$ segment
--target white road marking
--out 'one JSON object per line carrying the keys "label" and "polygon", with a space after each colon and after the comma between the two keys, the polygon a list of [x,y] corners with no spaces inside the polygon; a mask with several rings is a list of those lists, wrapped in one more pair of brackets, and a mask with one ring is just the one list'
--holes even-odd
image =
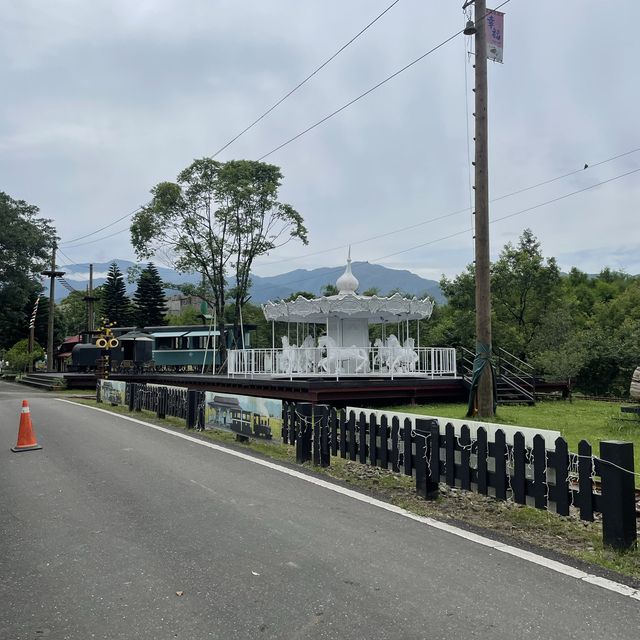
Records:
{"label": "white road marking", "polygon": [[640,601],[640,591],[626,585],[588,573],[557,561],[549,559],[529,551],[523,550],[431,518],[417,515],[402,508],[355,491],[277,464],[203,440],[134,418],[96,407],[77,403],[56,397],[58,401],[101,412],[166,433],[170,435],[253,463],[299,479],[334,492],[385,510],[478,544],[544,567],[556,572],[588,583],[636,600]]}

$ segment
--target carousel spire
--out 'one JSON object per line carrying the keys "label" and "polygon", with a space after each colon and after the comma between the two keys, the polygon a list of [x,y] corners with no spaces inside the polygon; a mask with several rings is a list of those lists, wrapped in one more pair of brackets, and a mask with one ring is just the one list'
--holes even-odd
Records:
{"label": "carousel spire", "polygon": [[350,257],[351,248],[349,245],[347,263],[345,271],[338,279],[336,282],[336,286],[339,292],[339,295],[355,294],[359,284],[359,282],[353,274],[351,270],[351,255]]}

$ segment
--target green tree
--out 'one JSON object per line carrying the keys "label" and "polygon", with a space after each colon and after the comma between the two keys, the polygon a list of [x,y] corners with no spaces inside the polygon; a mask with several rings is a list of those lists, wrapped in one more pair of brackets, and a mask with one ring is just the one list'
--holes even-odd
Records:
{"label": "green tree", "polygon": [[187,307],[178,314],[174,315],[168,315],[166,319],[168,324],[172,326],[180,326],[197,325],[202,324],[202,316],[199,310],[192,307]]}
{"label": "green tree", "polygon": [[529,229],[525,229],[516,247],[509,243],[505,246],[498,259],[492,267],[491,285],[493,310],[495,315],[495,325],[496,341],[525,360],[530,356],[529,346],[536,334],[547,312],[555,308],[560,300],[560,271],[554,258],[544,258],[541,252],[540,243]]}
{"label": "green tree", "polygon": [[338,295],[339,291],[336,285],[331,283],[327,284],[322,288],[321,293],[324,296],[331,296]]}
{"label": "green tree", "polygon": [[38,218],[38,208],[21,200],[14,200],[4,192],[0,192],[0,281],[0,348],[5,348],[28,336],[28,328],[31,311],[29,304],[42,289],[39,272],[46,267],[55,237],[55,230],[47,219]]}
{"label": "green tree", "polygon": [[540,372],[554,379],[566,381],[568,385],[569,397],[571,399],[572,384],[587,361],[588,355],[585,343],[585,333],[566,304],[551,310],[545,315],[535,338],[531,344],[531,355],[530,360]]}
{"label": "green tree", "polygon": [[307,231],[301,215],[290,205],[279,201],[278,193],[283,177],[279,167],[258,161],[234,160],[226,163],[221,167],[218,188],[228,215],[234,242],[234,267],[235,285],[230,292],[230,297],[234,299],[233,335],[236,336],[240,320],[241,308],[249,299],[249,292],[251,284],[251,270],[255,259],[295,239],[300,240],[304,245],[308,244]]}
{"label": "green tree", "polygon": [[116,263],[114,261],[110,266],[105,283],[102,286],[102,303],[101,308],[102,314],[108,322],[115,323],[115,325],[121,327],[130,325],[132,319],[132,312],[131,303],[126,294],[126,287],[124,281],[123,275]]}
{"label": "green tree", "polygon": [[312,293],[307,291],[301,290],[293,293],[286,297],[284,301],[293,301],[299,297],[311,300],[317,297]]}
{"label": "green tree", "polygon": [[[234,337],[237,333],[241,307],[249,300],[250,270],[256,258],[293,239],[307,243],[307,232],[300,215],[289,205],[278,201],[278,192],[282,179],[280,169],[272,165],[250,161],[232,161],[222,164],[208,157],[195,161],[178,175],[177,183],[163,182],[151,189],[152,201],[134,216],[131,228],[132,243],[139,257],[144,258],[160,255],[167,258],[172,267],[181,272],[199,272],[204,280],[199,294],[216,310],[218,321],[223,323],[227,295],[234,300]],[[233,285],[229,290],[228,279]]]}
{"label": "green tree", "polygon": [[161,278],[157,269],[153,263],[149,263],[146,268],[141,271],[137,281],[137,289],[133,296],[134,312],[137,325],[142,327],[149,326],[160,326],[166,324],[165,316],[167,311],[166,299]]}
{"label": "green tree", "polygon": [[15,371],[26,371],[30,362],[36,362],[44,357],[44,351],[40,345],[35,341],[31,355],[28,351],[28,339],[24,339],[19,341],[8,350],[5,355],[10,367]]}

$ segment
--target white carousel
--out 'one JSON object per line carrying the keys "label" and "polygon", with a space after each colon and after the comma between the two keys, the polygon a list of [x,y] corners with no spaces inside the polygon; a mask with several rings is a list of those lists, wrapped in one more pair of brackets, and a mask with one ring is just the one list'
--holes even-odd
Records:
{"label": "white carousel", "polygon": [[[309,377],[397,377],[401,376],[456,377],[456,349],[425,347],[420,346],[420,328],[419,321],[431,317],[434,302],[430,299],[406,298],[397,293],[389,297],[365,296],[356,294],[359,283],[351,269],[351,260],[349,255],[345,272],[336,280],[338,294],[311,299],[300,297],[292,301],[267,302],[263,307],[264,317],[272,323],[272,347],[268,349],[246,349],[229,351],[228,372],[230,376]],[[280,346],[276,345],[275,322],[287,323],[287,334],[279,337]],[[381,336],[371,343],[369,331],[370,325],[381,325]]]}

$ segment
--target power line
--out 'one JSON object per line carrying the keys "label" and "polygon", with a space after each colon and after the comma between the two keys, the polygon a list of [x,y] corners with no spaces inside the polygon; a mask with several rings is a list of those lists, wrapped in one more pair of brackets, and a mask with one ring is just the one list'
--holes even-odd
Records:
{"label": "power line", "polygon": [[86,238],[96,234],[106,229],[131,216],[140,211],[142,207],[139,207],[129,213],[122,216],[116,220],[92,232],[76,238],[71,240],[64,241],[62,244],[68,245],[75,242]]}
{"label": "power line", "polygon": [[[640,167],[602,181],[549,200],[498,218],[491,220],[490,225],[543,207],[606,184],[623,178],[630,175],[640,172]],[[392,253],[372,259],[372,262],[376,262],[421,248],[432,245],[445,240],[472,232],[472,228],[466,228],[462,230]],[[265,288],[275,288],[305,282],[313,279],[317,276],[309,276],[307,277],[298,279],[291,281],[266,286]],[[341,266],[329,270],[325,273],[328,276],[334,273],[339,273],[345,268]]]}
{"label": "power line", "polygon": [[236,135],[213,154],[214,158],[227,148],[267,116],[288,98],[305,84],[349,46],[399,2],[401,0],[395,0],[354,36],[318,67],[303,80],[276,102],[255,120]]}
{"label": "power line", "polygon": [[[305,84],[363,34],[398,3],[401,0],[395,0],[389,6],[380,13],[355,35],[319,66],[255,120],[214,153],[212,157],[214,158],[256,125]],[[137,213],[142,207],[138,207],[137,209],[98,229],[92,232],[64,242],[63,244],[68,245],[96,234]]]}
{"label": "power line", "polygon": [[[453,34],[437,45],[417,58],[356,97],[305,129],[268,152],[259,157],[257,161],[261,161],[274,153],[298,139],[368,95],[433,53],[447,44],[459,35],[465,30],[461,29]],[[512,0],[506,0],[491,11],[495,11],[508,3]],[[488,11],[482,19],[483,21],[489,13]]]}
{"label": "power line", "polygon": [[71,263],[75,262],[74,261],[58,247],[57,246],[57,251],[63,256]]}
{"label": "power line", "polygon": [[[640,167],[616,176],[588,186],[527,208],[494,219],[489,222],[491,224],[515,217],[531,211],[539,209],[543,207],[606,184],[620,179],[627,176],[640,172]],[[459,232],[421,244],[374,259],[381,260],[417,249],[460,235],[470,232],[472,228],[468,228]]]}
{"label": "power line", "polygon": [[[344,249],[347,245],[354,246],[394,235],[400,233],[418,228],[425,225],[464,213],[469,212],[469,207],[465,207],[424,221],[365,238],[360,240],[351,241],[331,248],[320,250],[302,255],[290,257],[268,262],[269,266],[285,262],[289,262],[342,249]],[[560,180],[577,174],[613,161],[640,151],[640,147],[634,149],[588,165],[586,169],[575,170],[537,183],[499,196],[490,200],[490,204]]]}
{"label": "power line", "polygon": [[[92,240],[86,242],[73,245],[66,248],[74,249],[78,247],[84,246],[98,242],[115,236],[130,230],[129,226],[120,230],[105,236]],[[131,213],[127,215],[132,215]],[[107,226],[112,226],[111,224]],[[88,235],[93,235],[92,233]]]}
{"label": "power line", "polygon": [[[419,62],[445,45],[463,32],[462,29],[386,78],[355,98],[296,135],[265,154],[259,157],[259,162],[301,137],[360,100]],[[215,153],[213,157],[217,155],[234,141],[258,122],[307,81],[365,31],[394,6],[400,0],[396,0],[330,58],[278,102],[243,131]],[[135,214],[141,207],[125,215],[95,231],[62,243],[67,245],[100,232]],[[494,9],[495,11],[510,2],[512,0],[506,0]],[[105,239],[113,236],[106,236],[102,239]]]}
{"label": "power line", "polygon": [[586,164],[584,168],[572,171],[536,184],[526,187],[491,200],[492,203],[533,189],[538,187],[543,186],[570,176],[582,173],[587,170],[640,151],[640,147],[628,151],[604,160],[591,164]]}

